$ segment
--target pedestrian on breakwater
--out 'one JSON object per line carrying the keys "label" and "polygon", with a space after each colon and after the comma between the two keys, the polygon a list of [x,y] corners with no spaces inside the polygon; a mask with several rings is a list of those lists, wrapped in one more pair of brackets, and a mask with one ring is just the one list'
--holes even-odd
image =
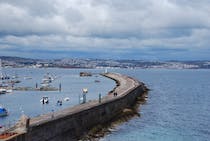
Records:
{"label": "pedestrian on breakwater", "polygon": [[52,113],[51,118],[54,118],[54,110],[52,110]]}
{"label": "pedestrian on breakwater", "polygon": [[114,92],[114,97],[118,96],[117,95],[117,92]]}

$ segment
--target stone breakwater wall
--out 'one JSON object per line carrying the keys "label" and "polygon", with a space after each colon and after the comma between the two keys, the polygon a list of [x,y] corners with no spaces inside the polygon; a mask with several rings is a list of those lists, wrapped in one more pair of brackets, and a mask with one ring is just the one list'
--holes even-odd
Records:
{"label": "stone breakwater wall", "polygon": [[[24,130],[16,129],[16,132],[20,132],[9,139],[4,140],[11,141],[61,141],[78,140],[78,138],[87,133],[92,127],[99,125],[103,125],[108,123],[123,111],[123,109],[132,107],[135,103],[136,99],[144,93],[147,89],[142,82],[140,82],[130,77],[124,75],[113,73],[102,74],[106,77],[113,79],[117,84],[113,91],[112,91],[106,96],[101,99],[101,103],[97,100],[90,101],[84,104],[79,105],[56,112],[43,115],[36,117],[30,119],[29,124]],[[114,96],[114,92],[116,92],[118,96]]]}

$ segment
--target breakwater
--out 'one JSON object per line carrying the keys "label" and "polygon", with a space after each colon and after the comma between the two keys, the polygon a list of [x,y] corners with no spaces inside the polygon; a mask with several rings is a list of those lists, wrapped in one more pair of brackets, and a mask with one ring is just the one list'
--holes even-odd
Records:
{"label": "breakwater", "polygon": [[21,120],[24,122],[17,124],[15,128],[7,132],[12,132],[17,134],[3,140],[8,141],[56,141],[58,140],[63,141],[72,140],[76,140],[80,137],[85,134],[93,127],[99,125],[103,125],[109,122],[118,115],[126,108],[132,107],[135,102],[137,97],[141,96],[146,90],[144,84],[134,79],[124,75],[111,73],[103,74],[103,75],[112,79],[116,81],[117,85],[108,95],[104,97],[100,100],[95,100],[79,105],[56,112],[54,112],[36,117],[30,119],[26,117]]}

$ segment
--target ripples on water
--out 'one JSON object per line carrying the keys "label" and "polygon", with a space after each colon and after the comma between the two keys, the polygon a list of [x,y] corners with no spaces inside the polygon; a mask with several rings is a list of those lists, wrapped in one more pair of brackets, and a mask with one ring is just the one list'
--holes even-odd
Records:
{"label": "ripples on water", "polygon": [[114,70],[117,72],[129,75],[134,77],[144,82],[151,89],[148,100],[146,104],[140,107],[140,111],[141,117],[136,117],[129,121],[117,127],[117,130],[106,136],[100,140],[105,141],[120,141],[124,140],[129,141],[206,141],[210,140],[210,80],[209,78],[210,74],[210,70],[166,70],[160,69],[155,70],[151,69],[152,70]]}

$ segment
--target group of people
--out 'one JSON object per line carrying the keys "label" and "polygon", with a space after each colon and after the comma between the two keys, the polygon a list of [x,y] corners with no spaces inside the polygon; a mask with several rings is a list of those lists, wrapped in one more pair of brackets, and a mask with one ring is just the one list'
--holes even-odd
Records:
{"label": "group of people", "polygon": [[116,96],[118,95],[117,92],[114,92],[113,95]]}

